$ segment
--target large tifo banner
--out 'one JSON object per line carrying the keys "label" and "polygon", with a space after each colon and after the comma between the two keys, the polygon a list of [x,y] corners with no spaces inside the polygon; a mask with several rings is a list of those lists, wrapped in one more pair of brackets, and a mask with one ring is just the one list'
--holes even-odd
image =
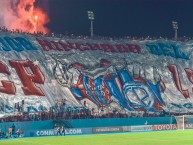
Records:
{"label": "large tifo banner", "polygon": [[18,34],[13,34],[6,32],[0,32],[0,113],[18,111],[17,103],[22,104],[24,111],[32,112],[36,112],[40,110],[47,110],[59,100],[66,100],[66,106],[85,107],[102,113],[109,112],[116,110],[127,112],[145,112],[155,114],[165,113],[169,112],[176,113],[182,113],[193,112],[193,94],[192,89],[193,85],[193,62],[192,58],[193,52],[193,41],[183,42],[164,40],[128,40],[124,39],[118,40],[102,40],[61,38],[45,37],[37,37],[32,35]]}

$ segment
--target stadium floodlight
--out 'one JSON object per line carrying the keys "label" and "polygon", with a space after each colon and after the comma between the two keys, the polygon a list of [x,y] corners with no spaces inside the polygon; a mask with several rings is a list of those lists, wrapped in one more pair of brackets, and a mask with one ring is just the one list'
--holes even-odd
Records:
{"label": "stadium floodlight", "polygon": [[93,37],[94,33],[93,35],[93,24],[95,17],[94,19],[94,15],[93,11],[87,11],[88,15],[88,19],[91,21],[90,26],[91,37]]}
{"label": "stadium floodlight", "polygon": [[172,21],[172,25],[175,32],[174,39],[177,40],[178,34],[178,23],[174,21]]}

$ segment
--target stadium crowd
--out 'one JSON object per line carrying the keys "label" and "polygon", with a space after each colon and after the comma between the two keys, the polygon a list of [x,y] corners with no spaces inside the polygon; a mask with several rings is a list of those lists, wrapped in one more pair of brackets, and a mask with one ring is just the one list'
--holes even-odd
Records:
{"label": "stadium crowd", "polygon": [[[92,37],[90,36],[82,36],[84,35],[77,36],[73,34],[67,34],[69,33],[64,34],[60,34],[52,32],[47,33],[45,34],[42,32],[33,32],[35,33],[23,32],[22,30],[16,29],[10,30],[5,27],[0,27],[0,32],[18,33],[22,34],[26,34],[36,36],[48,37],[52,37],[68,39],[85,39],[83,40],[87,39],[100,40],[137,40],[141,41],[146,40],[159,40],[157,39],[166,40],[174,40],[174,38],[160,37],[162,36],[158,37],[154,36],[153,37],[147,36],[140,36],[142,37],[132,36],[116,37],[110,37],[100,36],[96,36],[96,35]],[[182,37],[178,37],[178,41],[188,41],[193,40],[193,38],[191,37],[184,36]]]}
{"label": "stadium crowd", "polygon": [[[121,109],[114,108],[110,110],[106,109],[109,107],[100,107],[99,109],[89,108],[87,106],[77,107],[73,107],[70,105],[66,105],[66,103],[62,101],[63,102],[56,103],[48,109],[43,109],[45,110],[38,109],[37,111],[31,110],[33,111],[29,111],[22,109],[22,104],[20,105],[20,109],[16,109],[15,113],[9,114],[7,112],[7,115],[0,119],[0,122],[12,122],[31,121],[51,120],[74,119],[86,119],[105,118],[118,118],[147,117],[158,117],[176,115],[174,116],[180,115],[184,115],[180,113],[179,114],[175,113],[170,113],[162,111],[156,112],[148,112],[143,110],[133,111],[128,111],[124,109],[120,110]],[[1,110],[3,110],[3,106],[0,106]]]}
{"label": "stadium crowd", "polygon": [[[5,117],[1,118],[0,122],[6,122],[25,121],[29,121],[48,120],[69,119],[78,119],[99,118],[117,118],[138,117],[148,117],[159,116],[162,114],[158,113],[151,113],[140,111],[129,112],[124,109],[120,110],[121,109],[114,108],[108,109],[108,107],[102,106],[97,109],[93,108],[90,106],[85,105],[81,107],[76,107],[73,105],[66,105],[66,100],[61,98],[60,102],[58,99],[55,103],[55,104],[48,109],[45,107],[41,107],[40,105],[39,109],[34,108],[34,106],[28,106],[28,109],[24,109],[25,102],[23,101],[15,104],[14,109],[12,113],[5,113]],[[6,112],[6,108],[2,102],[0,105],[0,110],[4,112]],[[84,104],[88,104],[86,103],[84,102]]]}

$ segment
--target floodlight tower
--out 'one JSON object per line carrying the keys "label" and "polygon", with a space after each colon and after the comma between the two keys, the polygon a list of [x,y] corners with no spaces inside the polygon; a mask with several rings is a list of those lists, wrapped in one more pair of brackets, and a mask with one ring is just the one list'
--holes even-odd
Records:
{"label": "floodlight tower", "polygon": [[173,28],[175,32],[174,39],[177,40],[178,36],[178,23],[174,21],[172,21]]}
{"label": "floodlight tower", "polygon": [[94,19],[94,15],[93,11],[87,11],[88,15],[88,19],[91,21],[90,26],[91,37],[93,37],[94,33],[93,35],[93,27]]}

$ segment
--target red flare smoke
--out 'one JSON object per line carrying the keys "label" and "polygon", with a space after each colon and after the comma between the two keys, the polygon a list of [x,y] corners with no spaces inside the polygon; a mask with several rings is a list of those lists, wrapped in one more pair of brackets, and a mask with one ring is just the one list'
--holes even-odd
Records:
{"label": "red flare smoke", "polygon": [[18,29],[23,31],[31,33],[38,32],[42,31],[40,32],[46,33],[49,31],[46,27],[45,25],[49,22],[49,19],[46,13],[39,7],[35,7],[35,4],[36,0],[6,0],[6,2],[0,2],[0,5],[4,5],[3,15],[1,16],[0,17],[1,18],[0,20],[3,20],[3,23],[0,23],[1,27],[3,25],[9,29],[10,30],[14,29],[14,30]]}

